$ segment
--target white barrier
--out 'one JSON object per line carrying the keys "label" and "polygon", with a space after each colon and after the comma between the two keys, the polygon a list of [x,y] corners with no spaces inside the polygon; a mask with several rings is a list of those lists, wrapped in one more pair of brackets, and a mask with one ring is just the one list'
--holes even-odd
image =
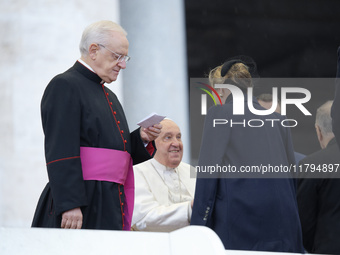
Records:
{"label": "white barrier", "polygon": [[122,231],[84,230],[75,230],[53,229],[31,228],[20,229],[18,228],[0,228],[0,255],[28,255],[32,254],[37,255],[91,255],[121,254],[156,255],[170,255],[211,254],[224,255],[225,251],[222,243],[216,234],[208,228],[196,226],[191,226],[169,233]]}
{"label": "white barrier", "polygon": [[132,254],[145,255],[203,255],[258,255],[262,254],[267,255],[294,255],[294,253],[265,252],[226,250],[218,236],[211,229],[200,226],[189,226],[170,233],[140,232],[132,231],[115,231],[93,230],[75,230],[32,228],[0,228],[0,254],[3,255],[90,255],[112,255],[119,254],[128,255]]}

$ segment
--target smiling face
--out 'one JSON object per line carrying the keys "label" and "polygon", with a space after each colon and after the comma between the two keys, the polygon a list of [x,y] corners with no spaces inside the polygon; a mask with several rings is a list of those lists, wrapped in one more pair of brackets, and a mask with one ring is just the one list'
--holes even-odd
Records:
{"label": "smiling face", "polygon": [[163,120],[161,123],[163,127],[161,133],[155,141],[156,146],[157,150],[154,158],[160,163],[168,167],[173,168],[177,167],[180,163],[182,159],[183,153],[183,146],[181,138],[181,133],[179,128],[173,121],[169,120]]}
{"label": "smiling face", "polygon": [[123,55],[128,55],[128,49],[129,45],[128,41],[126,37],[123,33],[117,32],[112,32],[111,37],[108,44],[103,47],[95,43],[91,44],[89,48],[89,56],[91,59],[91,65],[90,65],[97,74],[103,80],[107,83],[110,83],[116,80],[121,69],[125,69],[126,65],[125,61],[119,63],[116,59],[116,55],[110,51],[110,50],[118,54]]}

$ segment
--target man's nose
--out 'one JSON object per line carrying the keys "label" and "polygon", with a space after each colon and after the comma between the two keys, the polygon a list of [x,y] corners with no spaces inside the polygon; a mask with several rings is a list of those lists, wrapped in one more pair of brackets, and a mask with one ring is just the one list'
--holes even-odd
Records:
{"label": "man's nose", "polygon": [[118,65],[121,69],[125,69],[126,67],[126,62],[123,60],[122,62],[118,62]]}
{"label": "man's nose", "polygon": [[179,143],[180,143],[178,140],[174,138],[173,140],[172,138],[171,145],[175,147],[179,147]]}

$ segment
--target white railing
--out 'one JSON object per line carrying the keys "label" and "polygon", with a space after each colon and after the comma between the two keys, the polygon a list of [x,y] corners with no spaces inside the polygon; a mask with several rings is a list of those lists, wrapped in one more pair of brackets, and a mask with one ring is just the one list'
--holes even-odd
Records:
{"label": "white railing", "polygon": [[244,255],[257,255],[261,254],[272,255],[286,254],[293,255],[292,253],[257,252],[226,250],[218,236],[209,228],[198,226],[190,226],[179,230],[168,233],[124,231],[84,230],[45,229],[41,228],[0,228],[0,255],[28,255],[32,254],[37,255],[101,255],[118,254],[127,255],[131,254],[146,255],[189,255],[193,254],[198,255],[223,255],[227,254]]}

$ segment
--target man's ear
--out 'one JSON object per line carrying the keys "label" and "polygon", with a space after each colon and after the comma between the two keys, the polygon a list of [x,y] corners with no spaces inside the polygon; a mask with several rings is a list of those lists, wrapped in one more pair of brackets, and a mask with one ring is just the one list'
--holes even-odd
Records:
{"label": "man's ear", "polygon": [[95,43],[92,43],[89,47],[89,55],[92,60],[95,60],[96,59],[99,48],[99,45]]}
{"label": "man's ear", "polygon": [[315,126],[318,139],[319,142],[321,147],[322,147],[323,136],[320,128],[316,123]]}

